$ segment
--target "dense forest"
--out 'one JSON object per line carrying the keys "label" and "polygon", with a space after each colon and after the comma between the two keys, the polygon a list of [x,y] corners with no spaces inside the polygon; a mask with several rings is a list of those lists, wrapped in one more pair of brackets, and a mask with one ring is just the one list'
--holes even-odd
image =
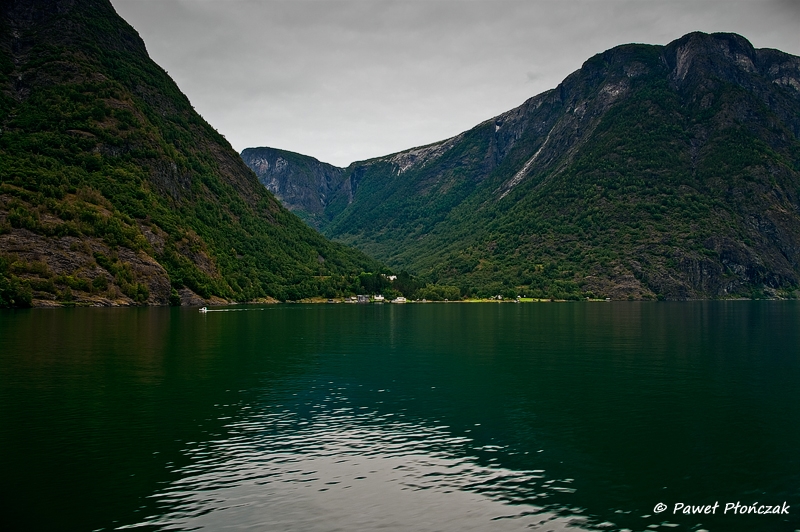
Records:
{"label": "dense forest", "polygon": [[138,34],[116,14],[108,0],[22,0],[2,3],[0,11],[0,306],[79,304],[108,305],[143,304],[197,304],[222,301],[285,300],[350,294],[360,286],[360,274],[387,270],[358,250],[331,243],[284,208],[257,180],[226,140],[199,116],[165,71],[150,59]]}

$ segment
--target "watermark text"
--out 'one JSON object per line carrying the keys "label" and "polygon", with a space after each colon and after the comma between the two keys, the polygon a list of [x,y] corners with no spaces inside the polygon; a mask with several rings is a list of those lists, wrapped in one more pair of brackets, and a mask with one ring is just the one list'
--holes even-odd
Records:
{"label": "watermark text", "polygon": [[[739,501],[725,503],[720,513],[722,515],[763,514],[771,514],[788,515],[790,506],[785,501],[781,504],[764,504],[757,502],[750,504],[743,504]],[[712,504],[700,505],[696,505],[679,502],[675,503],[672,509],[672,514],[677,515],[681,514],[685,515],[702,514],[717,515],[717,511],[721,508],[719,501],[716,501]],[[668,510],[670,506],[660,501],[654,508],[654,512],[658,514]]]}

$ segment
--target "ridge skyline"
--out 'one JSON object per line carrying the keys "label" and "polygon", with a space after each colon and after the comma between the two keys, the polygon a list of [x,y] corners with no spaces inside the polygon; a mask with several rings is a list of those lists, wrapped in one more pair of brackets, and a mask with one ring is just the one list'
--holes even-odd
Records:
{"label": "ridge skyline", "polygon": [[279,151],[292,153],[313,159],[323,165],[328,165],[340,170],[345,170],[357,164],[398,156],[410,152],[442,145],[459,137],[472,130],[495,120],[522,107],[531,101],[541,97],[545,94],[556,89],[569,78],[579,73],[587,63],[593,59],[602,55],[627,46],[636,46],[640,45],[657,47],[665,49],[692,35],[707,36],[732,36],[743,39],[755,50],[772,50],[800,58],[800,55],[769,47],[761,48],[754,46],[748,37],[735,32],[713,32],[693,31],[682,35],[663,45],[637,42],[621,43],[589,57],[582,63],[580,67],[566,76],[554,86],[530,96],[512,107],[474,124],[452,135],[429,142],[411,145],[405,148],[360,159],[353,160],[343,165],[334,163],[324,160],[313,153],[297,152],[280,147],[270,145],[248,146],[240,151],[241,156],[246,150],[267,148]]}
{"label": "ridge skyline", "polygon": [[800,137],[800,58],[775,49],[757,49],[741,34],[692,32],[664,46],[635,44],[621,45],[594,55],[556,87],[444,141],[336,168],[303,155],[265,147],[243,150],[242,157],[261,182],[288,207],[331,239],[354,246],[390,266],[425,276],[437,283],[458,286],[462,293],[517,295],[535,291],[539,296],[685,299],[789,292],[797,286],[798,184],[797,142]]}
{"label": "ridge skyline", "polygon": [[114,7],[141,33],[153,58],[168,71],[201,114],[240,151],[247,147],[267,145],[312,156],[338,166],[446,139],[557,85],[594,53],[624,43],[664,44],[693,30],[734,32],[745,36],[758,48],[775,48],[798,56],[800,45],[795,35],[800,22],[800,9],[785,2],[703,2],[689,6],[678,1],[643,5],[622,1],[552,3],[548,2],[363,2],[344,0],[317,2],[199,2],[114,0]]}

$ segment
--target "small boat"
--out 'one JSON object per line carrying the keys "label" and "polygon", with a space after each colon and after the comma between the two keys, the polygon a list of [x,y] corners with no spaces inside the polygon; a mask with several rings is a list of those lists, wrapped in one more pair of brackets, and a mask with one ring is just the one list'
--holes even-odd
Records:
{"label": "small boat", "polygon": [[203,307],[199,309],[199,312],[204,313],[208,312],[208,311],[207,307]]}

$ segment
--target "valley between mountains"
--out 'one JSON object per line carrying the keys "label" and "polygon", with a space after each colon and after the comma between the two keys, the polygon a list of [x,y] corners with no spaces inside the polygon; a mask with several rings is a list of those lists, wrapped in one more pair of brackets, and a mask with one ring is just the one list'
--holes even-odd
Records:
{"label": "valley between mountains", "polygon": [[201,305],[231,302],[321,300],[371,293],[431,299],[485,298],[606,299],[795,298],[800,280],[800,58],[776,50],[755,48],[740,35],[691,33],[665,46],[626,44],[596,55],[555,88],[448,140],[337,168],[307,156],[270,148],[249,148],[239,154],[194,108],[167,73],[150,59],[140,35],[117,14],[108,0],[13,0],[0,5],[0,307],[52,306]]}

